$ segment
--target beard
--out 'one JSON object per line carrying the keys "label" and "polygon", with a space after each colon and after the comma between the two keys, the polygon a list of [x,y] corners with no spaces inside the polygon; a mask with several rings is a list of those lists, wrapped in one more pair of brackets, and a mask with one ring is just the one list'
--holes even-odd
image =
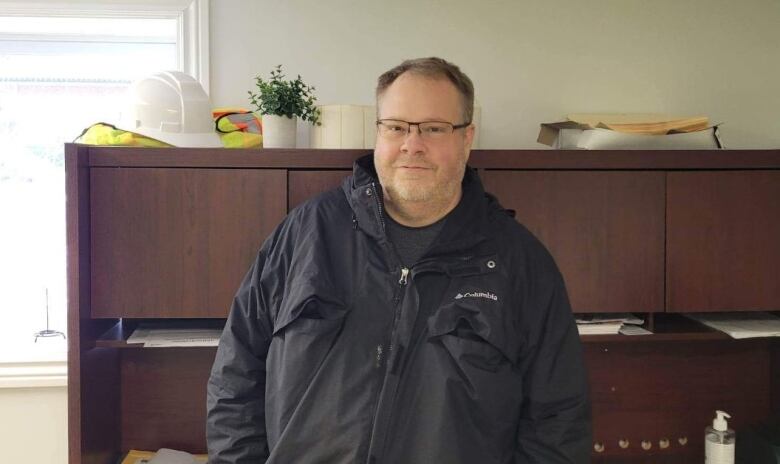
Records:
{"label": "beard", "polygon": [[435,167],[431,175],[427,174],[418,178],[412,175],[408,177],[401,172],[397,172],[388,179],[379,179],[391,201],[414,202],[446,202],[458,194],[466,166],[465,162],[454,167],[454,172],[442,173]]}

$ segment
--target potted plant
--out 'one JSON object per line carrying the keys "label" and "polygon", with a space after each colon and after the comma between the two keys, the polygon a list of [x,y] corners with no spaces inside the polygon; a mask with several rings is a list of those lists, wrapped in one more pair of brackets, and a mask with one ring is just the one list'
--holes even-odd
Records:
{"label": "potted plant", "polygon": [[320,126],[320,111],[315,105],[316,98],[313,94],[315,88],[304,83],[299,74],[295,80],[284,80],[285,76],[282,71],[282,65],[278,65],[270,74],[270,80],[265,80],[259,76],[255,78],[258,94],[249,90],[250,101],[261,116],[262,124],[263,148],[294,148],[296,144],[296,117]]}

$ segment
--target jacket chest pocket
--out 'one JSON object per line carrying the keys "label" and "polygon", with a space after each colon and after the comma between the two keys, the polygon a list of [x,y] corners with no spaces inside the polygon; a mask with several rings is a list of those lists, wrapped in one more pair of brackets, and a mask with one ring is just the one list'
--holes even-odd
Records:
{"label": "jacket chest pocket", "polygon": [[326,279],[318,279],[314,276],[305,276],[291,281],[286,297],[283,300],[275,319],[273,336],[283,338],[296,335],[312,337],[328,334],[339,329],[348,313],[348,306],[336,292]]}
{"label": "jacket chest pocket", "polygon": [[448,379],[444,384],[455,390],[453,394],[467,400],[474,413],[493,421],[512,422],[518,417],[522,396],[522,377],[516,366],[516,358],[521,342],[512,321],[516,320],[513,313],[520,309],[512,307],[510,288],[505,277],[491,268],[483,272],[477,272],[466,275],[453,275],[440,305],[427,320],[428,337],[427,349],[432,350],[437,364],[436,369]]}
{"label": "jacket chest pocket", "polygon": [[268,413],[281,424],[286,424],[295,406],[302,397],[307,387],[325,362],[337,341],[349,310],[349,306],[335,295],[337,290],[330,286],[328,279],[318,279],[311,276],[296,279],[289,283],[289,291],[281,304],[274,323],[274,330],[267,358],[267,370],[275,374],[267,376],[267,391],[276,404],[269,406]]}
{"label": "jacket chest pocket", "polygon": [[450,281],[439,306],[428,319],[429,338],[434,339],[446,336],[449,344],[455,344],[470,349],[465,353],[466,359],[473,360],[481,359],[486,362],[483,367],[491,371],[501,361],[512,363],[517,346],[512,336],[512,329],[507,326],[507,321],[514,320],[509,303],[511,296],[507,277],[496,256],[492,255],[474,259],[448,269]]}
{"label": "jacket chest pocket", "polygon": [[505,311],[511,311],[502,300],[503,286],[496,284],[495,279],[483,276],[454,279],[445,293],[441,305],[427,321],[429,341],[439,341],[457,354],[463,361],[489,371],[495,371],[503,364],[513,364],[518,345],[509,322],[513,318]]}
{"label": "jacket chest pocket", "polygon": [[334,317],[327,318],[323,317],[319,311],[322,302],[312,298],[300,304],[301,308],[296,310],[281,324],[274,331],[274,337],[278,336],[282,338],[286,338],[297,335],[315,338],[320,335],[326,335],[339,329],[343,322],[346,311],[340,313],[336,313]]}

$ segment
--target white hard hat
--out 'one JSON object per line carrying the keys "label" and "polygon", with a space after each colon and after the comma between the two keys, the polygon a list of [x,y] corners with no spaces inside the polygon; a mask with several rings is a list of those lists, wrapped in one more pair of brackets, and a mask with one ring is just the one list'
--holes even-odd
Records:
{"label": "white hard hat", "polygon": [[127,103],[121,117],[120,128],[137,133],[180,147],[223,147],[221,140],[215,130],[209,98],[198,81],[184,73],[176,71],[164,71],[140,79],[132,83],[127,94]]}

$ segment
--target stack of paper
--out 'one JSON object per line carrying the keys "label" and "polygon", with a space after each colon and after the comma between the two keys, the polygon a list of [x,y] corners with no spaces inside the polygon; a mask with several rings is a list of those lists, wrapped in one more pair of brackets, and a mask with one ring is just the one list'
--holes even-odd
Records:
{"label": "stack of paper", "polygon": [[127,344],[143,343],[143,347],[189,347],[218,346],[219,340],[221,333],[221,329],[205,328],[155,328],[140,326],[134,330],[132,334],[127,340]]}
{"label": "stack of paper", "polygon": [[589,149],[593,150],[628,149],[662,150],[667,149],[718,149],[723,147],[718,135],[717,125],[711,125],[707,116],[688,117],[660,114],[600,114],[569,114],[564,122],[542,123],[537,141],[557,149]]}
{"label": "stack of paper", "polygon": [[576,317],[577,326],[580,335],[613,334],[623,333],[625,329],[627,334],[636,335],[638,334],[651,333],[638,326],[644,323],[644,320],[628,313],[593,313],[589,314],[581,314]]}
{"label": "stack of paper", "polygon": [[705,116],[684,117],[682,116],[655,114],[591,114],[571,114],[567,116],[568,120],[577,122],[595,128],[607,129],[624,133],[651,135],[663,135],[675,133],[684,133],[704,130],[709,127],[709,118]]}
{"label": "stack of paper", "polygon": [[762,337],[775,337],[780,336],[780,317],[764,312],[743,312],[735,313],[692,313],[684,314],[688,317],[710,327],[725,333],[736,339]]}

